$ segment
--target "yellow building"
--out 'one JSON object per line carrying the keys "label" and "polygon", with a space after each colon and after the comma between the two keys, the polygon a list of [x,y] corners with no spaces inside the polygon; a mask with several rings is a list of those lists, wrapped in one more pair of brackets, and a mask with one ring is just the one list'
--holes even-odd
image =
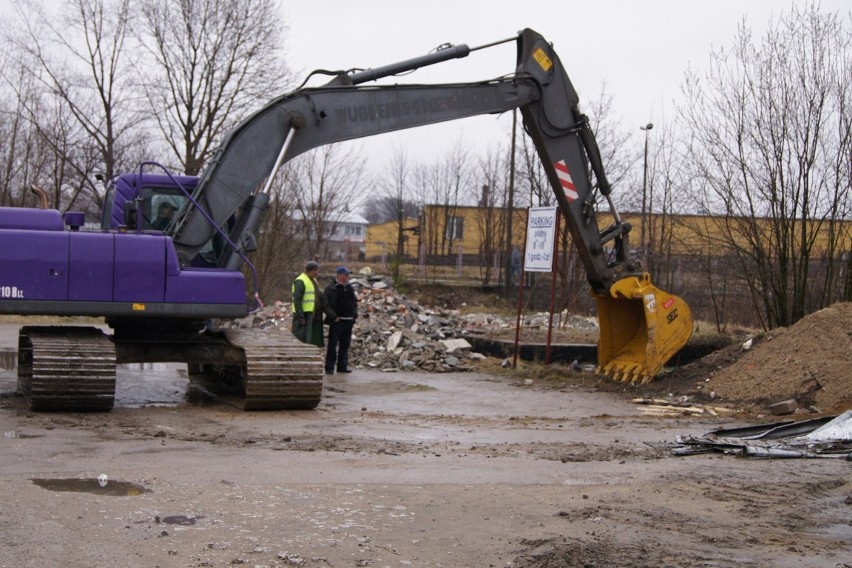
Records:
{"label": "yellow building", "polygon": [[366,258],[373,260],[386,259],[397,254],[400,231],[403,239],[402,251],[406,258],[416,258],[418,253],[418,241],[419,221],[415,218],[406,218],[403,223],[401,232],[398,221],[390,221],[378,224],[372,224],[367,227],[366,252]]}
{"label": "yellow building", "polygon": [[[508,217],[506,208],[487,208],[468,206],[425,205],[421,213],[420,224],[420,242],[427,256],[456,255],[487,254],[502,250],[506,241],[507,221]],[[514,209],[512,220],[512,244],[522,248],[526,226],[526,209]]]}
{"label": "yellow building", "polygon": [[[507,217],[505,208],[485,208],[470,206],[425,205],[419,219],[409,218],[404,221],[402,234],[404,258],[410,260],[420,259],[421,249],[427,258],[476,255],[488,262],[490,257],[504,253]],[[729,252],[723,244],[732,238],[739,246],[748,248],[750,238],[760,238],[764,249],[772,237],[772,222],[768,219],[741,219],[702,215],[670,215],[652,214],[647,216],[644,235],[647,248],[677,256],[718,256]],[[368,259],[388,258],[396,255],[400,230],[396,221],[368,226],[367,232],[366,255]],[[527,212],[526,208],[513,210],[512,245],[522,249],[524,244]],[[833,238],[837,241],[836,251],[852,252],[852,220],[835,225]],[[629,241],[631,250],[641,250],[642,233],[641,214],[628,212],[622,214],[622,219],[632,225]],[[812,256],[817,258],[829,249],[831,231],[824,225],[814,232]],[[599,226],[604,228],[613,222],[612,216],[607,213],[599,215]]]}
{"label": "yellow building", "polygon": [[[776,222],[766,218],[753,219],[704,215],[668,215],[652,214],[647,217],[645,236],[648,248],[658,250],[666,246],[671,247],[667,252],[673,255],[689,255],[716,256],[728,254],[731,243],[742,249],[760,248],[764,250],[779,246],[774,231]],[[812,223],[806,228],[811,242],[811,258],[817,258],[832,248],[839,253],[852,252],[852,221],[836,222],[832,230],[826,223],[816,227]],[[641,249],[641,214],[629,213],[622,216],[624,220],[631,223],[633,228],[630,234],[631,249]],[[787,228],[791,231],[788,239],[797,241],[803,228],[802,223],[790,222]],[[613,217],[607,215],[600,217],[604,222],[611,223]],[[831,247],[832,239],[836,245]]]}

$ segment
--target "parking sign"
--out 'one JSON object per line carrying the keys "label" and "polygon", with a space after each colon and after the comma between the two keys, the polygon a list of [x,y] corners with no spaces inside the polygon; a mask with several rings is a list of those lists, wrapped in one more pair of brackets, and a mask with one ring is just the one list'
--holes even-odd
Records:
{"label": "parking sign", "polygon": [[531,207],[528,211],[528,220],[524,269],[528,272],[552,272],[557,207]]}

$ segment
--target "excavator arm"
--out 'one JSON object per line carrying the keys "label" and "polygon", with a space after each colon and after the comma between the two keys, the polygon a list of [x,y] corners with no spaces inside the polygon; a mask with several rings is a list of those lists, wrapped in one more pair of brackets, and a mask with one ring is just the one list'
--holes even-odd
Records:
{"label": "excavator arm", "polygon": [[[284,148],[285,152],[282,163],[318,146],[393,131],[489,113],[500,113],[518,106],[518,101],[525,102],[534,94],[531,85],[505,80],[474,84],[426,86],[409,85],[378,87],[363,87],[339,85],[300,90],[276,100],[244,122],[233,132],[214,156],[212,161],[200,179],[194,195],[220,227],[241,207],[246,198],[257,194],[274,169]],[[204,217],[191,209],[175,230],[174,239],[179,255],[189,259],[212,235],[213,229]]]}
{"label": "excavator arm", "polygon": [[[553,47],[534,31],[527,29],[508,41],[516,41],[518,57],[515,72],[499,79],[471,83],[428,85],[363,85],[369,81],[464,56],[477,49],[462,45],[387,66],[354,73],[341,73],[325,86],[297,90],[276,99],[239,125],[221,146],[200,179],[192,197],[198,205],[185,208],[171,229],[180,262],[188,265],[219,228],[228,232],[237,249],[248,247],[262,219],[268,186],[281,164],[309,150],[327,144],[478,115],[520,110],[584,265],[592,291],[598,302],[601,330],[598,365],[603,372],[631,380],[649,380],[690,337],[692,326],[688,307],[681,299],[654,288],[636,260],[629,258],[629,224],[622,221],[611,198],[611,190],[588,119],[578,109],[579,98]],[[601,230],[598,225],[597,201],[606,200],[614,223]],[[236,269],[241,262],[234,250],[227,250],[216,260],[219,266]]]}

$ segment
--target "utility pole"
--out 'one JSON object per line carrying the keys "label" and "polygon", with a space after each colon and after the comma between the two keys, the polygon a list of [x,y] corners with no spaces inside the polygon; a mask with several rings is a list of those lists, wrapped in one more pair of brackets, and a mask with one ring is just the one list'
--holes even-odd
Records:
{"label": "utility pole", "polygon": [[647,270],[647,249],[646,234],[647,216],[649,212],[647,210],[647,182],[648,160],[648,134],[654,125],[650,122],[639,128],[645,132],[644,151],[643,174],[642,204],[641,217],[640,243],[641,249],[641,257],[644,269]]}
{"label": "utility pole", "polygon": [[516,166],[515,162],[516,146],[517,109],[514,108],[512,118],[513,119],[510,152],[510,175],[509,179],[506,227],[504,258],[504,277],[503,281],[504,285],[504,293],[508,296],[512,288],[513,276],[512,258],[513,238],[514,187],[515,183],[515,172]]}

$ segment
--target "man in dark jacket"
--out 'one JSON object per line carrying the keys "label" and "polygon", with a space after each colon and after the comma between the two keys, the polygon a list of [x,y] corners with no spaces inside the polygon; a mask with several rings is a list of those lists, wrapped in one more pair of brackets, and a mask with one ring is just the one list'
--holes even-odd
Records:
{"label": "man in dark jacket", "polygon": [[323,290],[323,305],[326,315],[326,322],[330,325],[325,363],[325,372],[332,375],[336,369],[339,373],[347,373],[351,372],[348,365],[348,355],[354,323],[357,317],[357,297],[353,288],[349,282],[349,271],[345,266],[337,267],[335,279]]}

